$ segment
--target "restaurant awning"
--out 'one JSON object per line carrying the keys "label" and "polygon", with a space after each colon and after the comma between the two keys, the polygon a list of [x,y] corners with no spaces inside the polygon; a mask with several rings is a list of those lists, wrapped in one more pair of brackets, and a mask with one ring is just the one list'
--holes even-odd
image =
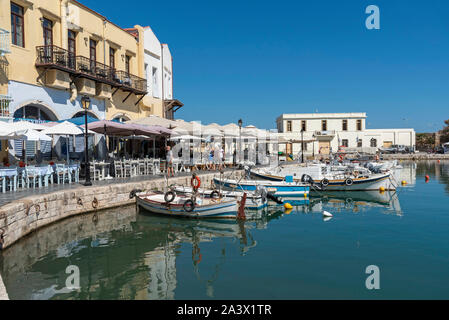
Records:
{"label": "restaurant awning", "polygon": [[110,136],[134,136],[141,135],[148,136],[161,135],[161,132],[156,129],[150,126],[138,125],[140,124],[123,123],[107,120],[99,120],[101,121],[92,122],[87,128],[99,134],[104,134]]}

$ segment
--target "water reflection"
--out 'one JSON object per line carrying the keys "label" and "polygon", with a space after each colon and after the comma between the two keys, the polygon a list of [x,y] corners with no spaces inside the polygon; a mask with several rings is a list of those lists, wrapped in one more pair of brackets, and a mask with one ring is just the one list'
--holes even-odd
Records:
{"label": "water reflection", "polygon": [[[181,244],[191,244],[193,269],[199,280],[206,281],[209,295],[213,296],[213,284],[225,259],[226,251],[221,250],[221,259],[217,262],[213,276],[203,280],[198,269],[202,260],[201,243],[213,241],[217,238],[231,238],[236,240],[242,256],[258,244],[251,233],[251,229],[267,227],[269,221],[280,216],[282,212],[274,208],[262,218],[252,221],[213,221],[176,219],[148,214],[138,214],[133,206],[99,214],[98,223],[93,223],[91,215],[75,217],[38,231],[3,252],[1,260],[1,273],[11,299],[174,299],[177,280],[176,259],[180,252]],[[78,265],[81,276],[81,292],[60,293],[68,276],[65,272],[67,265]]]}
{"label": "water reflection", "polygon": [[[399,199],[399,192],[339,192],[322,194],[293,203],[294,207],[291,212],[285,212],[282,206],[269,207],[249,221],[215,220],[192,220],[158,216],[142,212],[137,212],[134,206],[100,213],[97,222],[92,220],[92,215],[78,216],[45,228],[29,236],[3,252],[0,258],[2,276],[11,299],[174,299],[182,281],[194,275],[195,286],[200,286],[207,297],[214,298],[217,280],[223,278],[224,270],[228,271],[235,253],[244,259],[253,259],[251,253],[263,246],[270,245],[277,249],[276,242],[272,237],[269,244],[264,236],[277,222],[295,223],[290,215],[321,214],[324,209],[330,212],[357,213],[370,211],[390,214],[403,215]],[[416,174],[430,174],[430,169],[439,174],[440,181],[448,186],[448,164],[432,164],[428,168],[426,163],[416,165],[412,163],[403,163],[403,168],[396,172],[396,179],[407,181],[410,188],[416,183]],[[65,272],[67,265],[78,265],[81,277],[79,292],[60,293],[68,276]],[[240,271],[251,274],[250,270]],[[301,219],[304,223],[311,219]]]}
{"label": "water reflection", "polygon": [[327,193],[324,195],[317,197],[312,197],[309,206],[304,208],[306,212],[317,212],[321,213],[322,211],[327,209],[335,211],[347,211],[355,213],[363,212],[375,208],[380,209],[380,212],[402,216],[402,212],[399,200],[398,194],[394,192],[362,191],[356,191],[352,192],[343,192]]}

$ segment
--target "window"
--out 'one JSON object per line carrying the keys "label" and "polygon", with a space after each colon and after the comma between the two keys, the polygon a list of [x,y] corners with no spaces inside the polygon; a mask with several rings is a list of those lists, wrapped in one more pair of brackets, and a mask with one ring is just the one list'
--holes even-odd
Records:
{"label": "window", "polygon": [[127,74],[130,74],[130,59],[131,57],[127,55],[126,54],[125,63],[125,70]]}
{"label": "window", "polygon": [[287,121],[287,132],[291,132],[292,130],[292,121]]}
{"label": "window", "polygon": [[370,147],[377,147],[377,139],[373,138],[370,140]]}
{"label": "window", "polygon": [[327,131],[327,120],[322,120],[322,131]]}
{"label": "window", "polygon": [[342,120],[342,129],[343,131],[347,131],[348,129],[348,121],[346,120]]}
{"label": "window", "polygon": [[153,93],[153,97],[159,97],[158,82],[158,71],[156,67],[153,67],[152,70],[152,75]]}
{"label": "window", "polygon": [[94,40],[90,39],[89,47],[90,57],[90,66],[91,72],[95,72],[96,62],[96,48],[97,42]]}
{"label": "window", "polygon": [[362,120],[357,120],[357,129],[358,131],[362,131]]}
{"label": "window", "polygon": [[301,123],[301,130],[303,131],[307,131],[306,121],[304,120],[302,120]]}
{"label": "window", "polygon": [[76,34],[74,31],[70,30],[68,30],[68,47],[69,55],[68,59],[69,67],[73,68],[74,69],[75,68],[76,46]]}
{"label": "window", "polygon": [[11,24],[12,42],[13,44],[21,47],[25,47],[24,30],[24,8],[13,3],[11,3]]}
{"label": "window", "polygon": [[110,67],[111,69],[115,69],[115,55],[116,51],[115,49],[110,47],[109,53],[109,57]]}
{"label": "window", "polygon": [[43,34],[44,46],[52,46],[53,44],[53,34],[52,30],[53,26],[53,22],[52,21],[45,18],[44,18],[42,23],[43,29]]}
{"label": "window", "polygon": [[361,139],[357,139],[357,147],[362,147],[362,140]]}
{"label": "window", "polygon": [[348,147],[348,140],[346,139],[342,139],[342,146],[344,147]]}

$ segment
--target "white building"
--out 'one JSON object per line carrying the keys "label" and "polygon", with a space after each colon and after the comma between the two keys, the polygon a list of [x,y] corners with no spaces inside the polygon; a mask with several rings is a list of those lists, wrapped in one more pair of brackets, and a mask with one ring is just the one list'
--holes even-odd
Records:
{"label": "white building", "polygon": [[414,148],[415,146],[415,133],[414,129],[366,129],[366,113],[310,113],[308,114],[283,114],[276,120],[281,142],[279,145],[279,151],[295,155],[301,151],[301,141],[304,141],[304,153],[310,155],[327,154],[338,151],[340,146],[344,146],[348,148],[356,148],[361,151],[368,150],[373,151],[380,147],[389,147],[393,145],[403,145]]}
{"label": "white building", "polygon": [[173,113],[183,106],[183,104],[177,100],[173,100],[173,62],[171,53],[167,44],[161,44],[151,28],[146,26],[144,29],[144,61],[145,73],[147,81],[147,87],[148,95],[143,99],[144,105],[151,106],[154,115],[170,119],[174,118]]}

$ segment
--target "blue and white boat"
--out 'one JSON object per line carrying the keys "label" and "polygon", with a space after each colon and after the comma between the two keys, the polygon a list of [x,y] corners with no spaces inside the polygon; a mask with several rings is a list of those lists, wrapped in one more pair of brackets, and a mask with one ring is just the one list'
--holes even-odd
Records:
{"label": "blue and white boat", "polygon": [[309,193],[310,189],[310,185],[300,182],[296,182],[292,180],[294,179],[283,181],[253,180],[241,180],[241,181],[230,179],[220,179],[214,178],[214,182],[217,187],[226,190],[251,191],[256,191],[261,188],[263,188],[269,193],[276,197],[289,198],[302,197],[306,197]]}

